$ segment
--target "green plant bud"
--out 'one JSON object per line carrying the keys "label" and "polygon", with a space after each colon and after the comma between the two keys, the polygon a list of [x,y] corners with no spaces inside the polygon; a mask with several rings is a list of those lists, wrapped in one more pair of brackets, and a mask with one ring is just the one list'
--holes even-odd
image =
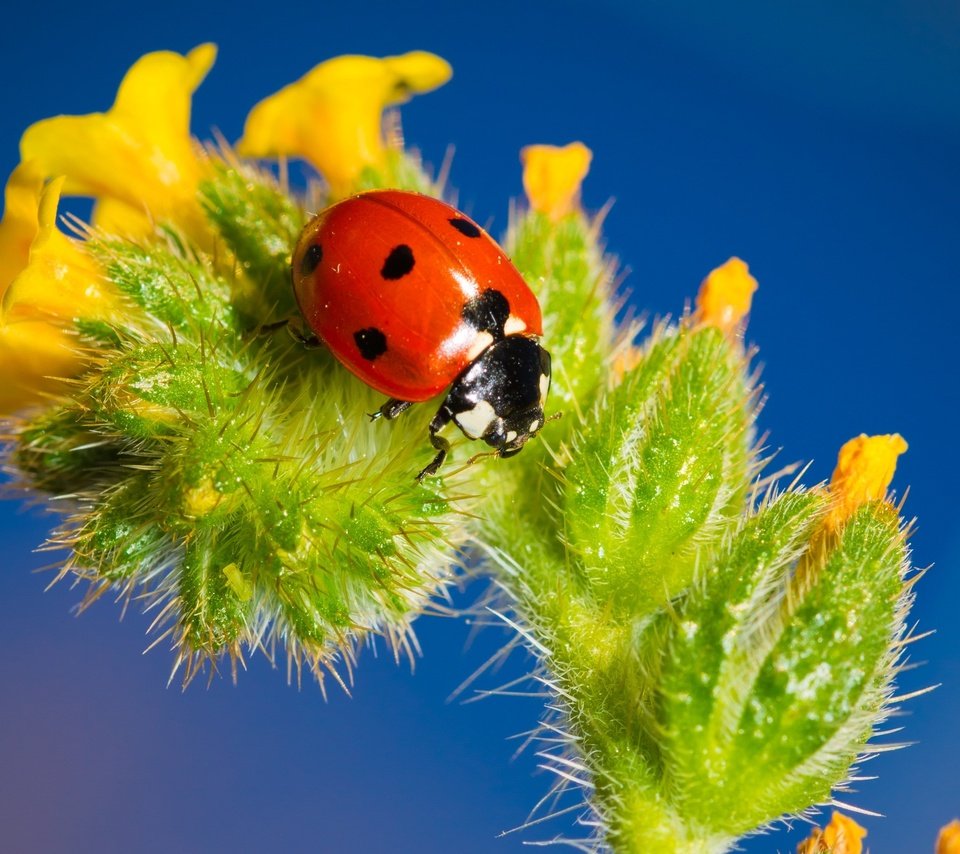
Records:
{"label": "green plant bud", "polygon": [[142,246],[113,239],[92,242],[91,249],[105,266],[107,278],[136,306],[149,317],[142,317],[132,309],[118,329],[140,330],[142,324],[152,325],[157,323],[180,330],[240,328],[232,302],[231,286],[201,260],[189,257],[189,253],[171,232],[167,232],[167,240],[158,245]]}
{"label": "green plant bud", "polygon": [[229,155],[225,160],[212,159],[212,176],[201,183],[199,192],[205,213],[223,240],[230,258],[234,258],[251,286],[243,301],[245,309],[261,324],[276,319],[284,319],[297,311],[290,282],[289,269],[292,250],[307,218],[301,206],[267,173],[239,163]]}
{"label": "green plant bud", "polygon": [[96,515],[84,516],[82,527],[65,541],[73,550],[73,562],[85,576],[92,580],[113,582],[141,574],[149,576],[169,559],[173,546],[162,530],[149,503],[150,491],[150,474],[139,472],[105,491],[99,499]]}
{"label": "green plant bud", "polygon": [[666,784],[679,813],[693,816],[716,832],[737,836],[781,814],[798,811],[813,803],[827,801],[832,788],[840,784],[869,736],[872,724],[882,717],[894,669],[896,643],[903,631],[905,549],[897,515],[891,506],[877,501],[860,509],[838,535],[825,534],[822,521],[828,499],[813,493],[788,494],[763,509],[735,536],[704,585],[695,588],[678,615],[664,660],[658,713]]}
{"label": "green plant bud", "polygon": [[183,417],[190,413],[223,411],[247,384],[246,378],[236,370],[214,361],[217,356],[188,342],[165,345],[157,343],[135,347],[112,358],[88,390],[89,398],[99,417],[129,437],[148,438],[181,430]]}
{"label": "green plant bud", "polygon": [[610,603],[614,609],[637,616],[663,604],[688,586],[704,546],[715,540],[740,513],[750,459],[751,394],[741,353],[719,330],[709,327],[663,334],[584,425],[566,470],[565,511],[570,543],[582,564],[582,571],[599,601]]}
{"label": "green plant bud", "polygon": [[[398,653],[412,654],[410,622],[446,582],[459,544],[465,540],[468,502],[456,495],[468,474],[446,469],[445,477],[420,486],[413,477],[434,454],[426,439],[431,408],[418,407],[397,424],[369,421],[383,398],[344,370],[327,351],[306,351],[282,330],[258,335],[252,306],[290,291],[288,261],[304,211],[265,178],[222,165],[204,188],[207,210],[228,247],[214,258],[185,246],[174,232],[165,232],[143,246],[112,238],[95,244],[107,277],[128,301],[113,325],[98,321],[80,330],[92,355],[86,373],[75,381],[71,398],[22,425],[12,438],[25,487],[68,492],[74,497],[71,515],[52,543],[73,549],[68,568],[91,584],[88,601],[110,588],[156,607],[155,626],[170,638],[187,681],[207,662],[226,656],[238,661],[245,648],[284,646],[295,669],[305,664],[320,677],[339,660],[350,660],[357,641],[373,633],[385,636]],[[255,300],[253,276],[268,276]]]}
{"label": "green plant bud", "polygon": [[385,164],[382,170],[368,165],[363,167],[356,183],[356,192],[380,189],[404,189],[439,197],[443,192],[443,187],[429,177],[424,170],[418,155],[414,152],[391,148],[385,150]]}
{"label": "green plant bud", "polygon": [[513,262],[537,295],[543,313],[544,341],[552,356],[552,382],[548,408],[565,413],[565,423],[551,433],[560,437],[574,428],[577,416],[588,411],[606,379],[609,361],[615,342],[611,294],[612,264],[603,257],[596,224],[588,221],[584,214],[576,212],[555,223],[542,213],[530,211],[519,216],[511,226],[505,241],[505,247]]}
{"label": "green plant bud", "polygon": [[182,558],[179,565],[178,594],[180,606],[177,644],[181,659],[186,663],[188,679],[193,669],[206,658],[214,658],[225,651],[232,656],[239,656],[239,641],[244,632],[248,618],[246,611],[249,595],[243,596],[237,591],[238,575],[223,571],[236,565],[230,561],[233,551],[219,532],[202,524],[184,545]]}
{"label": "green plant bud", "polygon": [[52,495],[75,493],[95,481],[106,484],[122,474],[117,472],[119,461],[119,446],[109,438],[84,426],[82,414],[72,409],[52,409],[39,415],[14,436],[15,441],[11,448],[10,462],[22,479],[32,487]]}

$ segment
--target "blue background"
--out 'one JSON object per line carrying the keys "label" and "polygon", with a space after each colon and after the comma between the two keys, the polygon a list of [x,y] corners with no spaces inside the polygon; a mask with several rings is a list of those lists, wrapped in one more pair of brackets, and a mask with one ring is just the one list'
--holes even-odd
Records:
{"label": "blue background", "polygon": [[[498,233],[506,222],[508,199],[521,193],[518,150],[524,143],[585,140],[596,152],[583,200],[594,211],[615,196],[605,230],[610,250],[620,257],[635,304],[653,313],[677,313],[707,271],[734,253],[747,260],[761,284],[748,334],[760,347],[769,399],[759,421],[784,461],[813,459],[808,482],[829,477],[839,445],[856,433],[901,431],[911,444],[894,481],[899,492],[911,486],[906,512],[921,519],[913,542],[918,565],[937,564],[921,583],[914,618],[939,632],[911,651],[927,664],[902,679],[906,691],[941,682],[941,689],[908,704],[905,737],[920,744],[871,762],[864,773],[880,775],[848,799],[889,816],[866,820],[872,852],[930,851],[937,828],[960,812],[960,643],[957,508],[957,246],[960,242],[960,10],[949,2],[808,2],[801,4],[682,2],[392,3],[172,3],[46,3],[5,10],[0,35],[0,174],[16,164],[18,136],[30,122],[61,112],[81,113],[108,108],[123,71],[145,51],[217,41],[221,57],[195,98],[194,131],[204,137],[214,125],[235,140],[249,106],[331,55],[350,51],[384,55],[422,47],[444,55],[456,69],[453,82],[403,109],[406,137],[438,166],[449,142],[456,147],[452,178],[461,206]],[[159,648],[142,657],[146,619],[102,601],[77,620],[69,612],[81,593],[64,582],[44,595],[43,556],[30,555],[53,520],[8,502],[0,507],[5,560],[0,587],[0,850],[35,852],[232,851],[507,852],[569,830],[563,820],[497,841],[496,833],[519,824],[550,783],[530,752],[511,762],[513,735],[531,727],[541,706],[537,700],[494,699],[467,705],[444,700],[505,636],[485,631],[465,650],[469,629],[456,620],[424,619],[417,625],[425,653],[413,676],[387,658],[364,653],[352,699],[334,690],[326,704],[312,683],[298,690],[259,658],[239,680],[165,688],[170,656]],[[750,841],[747,851],[793,851],[797,830]]]}

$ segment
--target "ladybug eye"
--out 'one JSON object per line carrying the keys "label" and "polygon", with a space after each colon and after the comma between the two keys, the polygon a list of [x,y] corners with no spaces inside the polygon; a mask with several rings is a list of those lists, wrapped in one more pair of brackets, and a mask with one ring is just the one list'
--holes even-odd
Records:
{"label": "ladybug eye", "polygon": [[323,250],[321,244],[315,243],[309,246],[305,252],[300,264],[300,274],[307,277],[313,273],[322,260],[323,256]]}

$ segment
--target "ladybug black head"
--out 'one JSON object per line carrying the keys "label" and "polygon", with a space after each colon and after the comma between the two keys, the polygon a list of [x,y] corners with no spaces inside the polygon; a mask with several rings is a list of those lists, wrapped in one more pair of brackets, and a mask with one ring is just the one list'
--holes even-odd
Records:
{"label": "ladybug black head", "polygon": [[529,438],[536,434],[544,424],[544,405],[550,383],[550,356],[533,336],[513,335],[497,341],[481,353],[453,384],[444,405],[462,431],[470,438],[481,439],[498,450],[500,456],[507,457],[518,453]]}

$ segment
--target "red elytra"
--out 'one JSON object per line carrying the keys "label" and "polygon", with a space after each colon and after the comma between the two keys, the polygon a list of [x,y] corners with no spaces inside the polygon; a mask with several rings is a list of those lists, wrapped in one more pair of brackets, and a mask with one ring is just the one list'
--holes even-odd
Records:
{"label": "red elytra", "polygon": [[[345,367],[374,389],[402,401],[425,401],[448,387],[493,340],[476,316],[504,311],[499,320],[501,334],[542,336],[542,315],[536,298],[500,246],[469,218],[455,208],[429,196],[404,190],[369,191],[335,204],[315,217],[302,232],[293,257],[294,291],[306,323]],[[499,297],[492,306],[490,296]]]}

